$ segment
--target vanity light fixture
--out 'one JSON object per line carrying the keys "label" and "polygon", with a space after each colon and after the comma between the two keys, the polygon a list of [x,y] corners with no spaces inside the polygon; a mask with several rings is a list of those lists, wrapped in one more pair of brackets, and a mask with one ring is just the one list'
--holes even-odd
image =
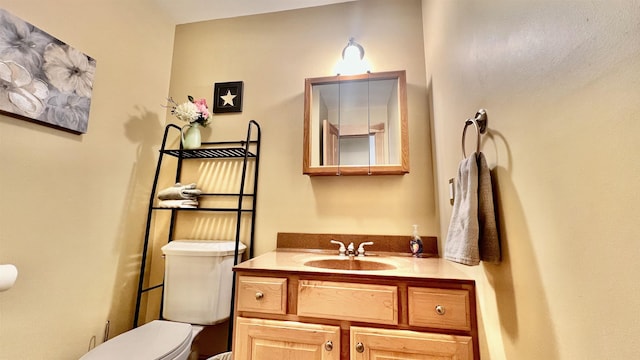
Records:
{"label": "vanity light fixture", "polygon": [[342,56],[343,60],[358,61],[362,60],[364,57],[364,52],[365,54],[364,48],[351,37],[348,43],[345,47],[342,52]]}
{"label": "vanity light fixture", "polygon": [[337,75],[352,75],[372,72],[371,71],[369,64],[364,58],[364,54],[365,52],[363,46],[356,42],[352,36],[349,40],[347,45],[342,49],[342,59],[337,63],[336,70]]}

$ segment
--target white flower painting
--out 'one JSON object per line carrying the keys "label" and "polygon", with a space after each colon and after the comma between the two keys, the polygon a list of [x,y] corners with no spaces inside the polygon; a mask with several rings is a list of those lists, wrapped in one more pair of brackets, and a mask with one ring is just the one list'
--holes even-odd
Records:
{"label": "white flower painting", "polygon": [[5,10],[0,8],[0,112],[15,115],[76,133],[87,133],[89,113],[96,63],[94,59],[53,37],[34,26],[16,17]]}

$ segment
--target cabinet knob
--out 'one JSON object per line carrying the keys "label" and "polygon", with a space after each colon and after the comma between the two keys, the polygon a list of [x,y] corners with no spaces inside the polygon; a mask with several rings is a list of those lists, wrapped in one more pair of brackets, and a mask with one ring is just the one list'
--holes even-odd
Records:
{"label": "cabinet knob", "polygon": [[330,340],[326,342],[324,346],[325,348],[325,350],[330,351],[333,349],[333,342]]}
{"label": "cabinet knob", "polygon": [[355,348],[358,353],[363,353],[364,351],[364,347],[363,343],[359,342],[357,343]]}
{"label": "cabinet knob", "polygon": [[261,300],[264,296],[265,295],[261,292],[256,292],[255,297],[256,300]]}
{"label": "cabinet knob", "polygon": [[446,312],[446,310],[444,306],[440,305],[436,305],[435,308],[435,312],[439,315],[444,315]]}

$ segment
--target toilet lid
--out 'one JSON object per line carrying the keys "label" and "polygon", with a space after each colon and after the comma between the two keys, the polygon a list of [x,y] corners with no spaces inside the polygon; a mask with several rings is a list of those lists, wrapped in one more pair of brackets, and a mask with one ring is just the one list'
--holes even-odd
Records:
{"label": "toilet lid", "polygon": [[155,320],[151,322],[115,337],[98,346],[83,356],[80,360],[165,360],[172,359],[190,346],[192,340],[191,336],[192,328],[190,324],[159,320]]}

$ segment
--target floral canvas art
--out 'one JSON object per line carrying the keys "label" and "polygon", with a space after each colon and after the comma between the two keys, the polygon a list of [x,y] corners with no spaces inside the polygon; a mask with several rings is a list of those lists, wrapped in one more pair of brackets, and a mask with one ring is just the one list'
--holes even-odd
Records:
{"label": "floral canvas art", "polygon": [[96,65],[96,60],[4,10],[0,8],[0,112],[77,133],[87,132],[93,82]]}

